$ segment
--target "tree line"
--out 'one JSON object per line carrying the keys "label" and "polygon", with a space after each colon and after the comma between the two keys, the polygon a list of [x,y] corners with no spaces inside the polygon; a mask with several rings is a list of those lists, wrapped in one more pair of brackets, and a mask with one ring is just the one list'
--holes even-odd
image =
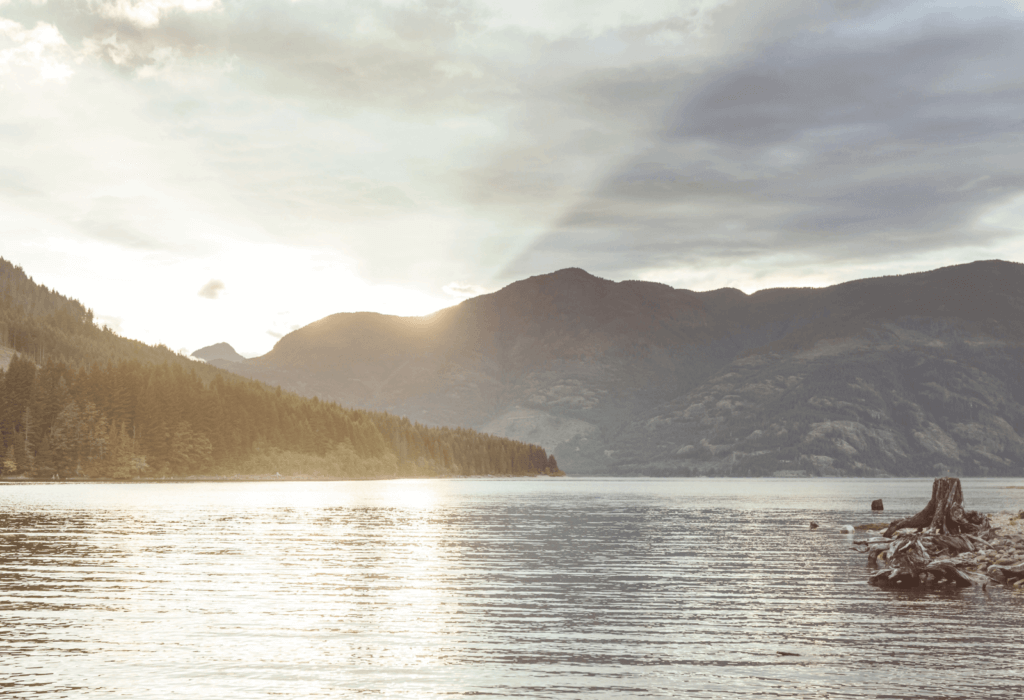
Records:
{"label": "tree line", "polygon": [[387,413],[348,409],[331,402],[309,399],[180,356],[165,348],[147,346],[95,325],[92,313],[79,303],[37,285],[19,268],[0,258],[0,344],[15,351],[5,372],[0,370],[0,467],[4,476],[21,475],[31,478],[148,478],[267,473],[336,477],[560,474],[555,459],[539,447],[466,429],[427,427]]}

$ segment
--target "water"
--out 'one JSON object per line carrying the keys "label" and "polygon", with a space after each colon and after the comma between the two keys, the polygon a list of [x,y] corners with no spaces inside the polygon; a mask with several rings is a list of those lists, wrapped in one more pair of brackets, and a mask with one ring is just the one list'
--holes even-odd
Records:
{"label": "water", "polygon": [[[866,585],[865,557],[850,550],[853,537],[836,532],[839,525],[888,519],[918,511],[930,495],[930,480],[665,480],[580,478],[298,483],[0,485],[0,694],[5,697],[252,698],[519,698],[746,697],[827,698],[1020,698],[1024,687],[1024,597],[1001,589],[918,594],[881,591]],[[966,505],[989,512],[1024,508],[1024,491],[1000,487],[1021,482],[964,480]],[[869,502],[884,497],[885,515],[871,515]]]}

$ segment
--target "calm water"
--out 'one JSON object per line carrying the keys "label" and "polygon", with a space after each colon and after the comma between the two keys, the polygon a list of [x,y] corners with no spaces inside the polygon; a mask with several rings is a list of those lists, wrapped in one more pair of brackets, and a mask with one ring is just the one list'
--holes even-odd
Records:
{"label": "calm water", "polygon": [[[1024,597],[1000,589],[917,595],[880,591],[865,584],[865,557],[850,550],[853,537],[837,533],[837,526],[891,518],[920,510],[930,494],[930,480],[779,480],[483,479],[478,480],[369,482],[0,486],[0,694],[5,697],[250,698],[382,697],[393,698],[610,698],[653,697],[920,698],[1018,698],[1024,696]],[[964,480],[967,507],[991,511],[1024,509],[1024,491],[998,488],[1022,482]],[[885,498],[885,517],[872,517],[868,505],[875,496]],[[817,532],[806,529],[811,518],[823,524]]]}

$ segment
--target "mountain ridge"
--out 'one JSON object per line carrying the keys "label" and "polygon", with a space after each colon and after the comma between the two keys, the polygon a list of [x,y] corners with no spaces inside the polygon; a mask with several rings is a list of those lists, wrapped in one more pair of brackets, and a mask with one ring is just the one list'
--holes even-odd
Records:
{"label": "mountain ridge", "polygon": [[[234,370],[311,395],[398,414],[429,424],[459,425],[535,442],[554,452],[563,468],[576,473],[767,474],[796,470],[814,474],[922,474],[945,470],[967,474],[1021,473],[1024,462],[1024,418],[1014,406],[1024,393],[1015,365],[1024,340],[1024,264],[989,259],[922,272],[854,280],[822,288],[777,288],[748,294],[729,287],[699,293],[653,282],[604,280],[576,267],[531,277],[424,317],[398,317],[375,314],[334,314],[283,337],[268,354],[239,364]],[[987,401],[984,417],[968,420],[932,403],[936,390],[914,372],[921,364],[957,366],[938,379],[943,391]],[[886,381],[904,392],[898,401],[854,396],[857,381],[869,382],[879,397]],[[782,428],[764,412],[769,409],[792,420]],[[913,420],[898,417],[906,402],[916,407]],[[768,380],[784,370],[793,381]],[[750,379],[750,385],[736,385],[729,375]]]}

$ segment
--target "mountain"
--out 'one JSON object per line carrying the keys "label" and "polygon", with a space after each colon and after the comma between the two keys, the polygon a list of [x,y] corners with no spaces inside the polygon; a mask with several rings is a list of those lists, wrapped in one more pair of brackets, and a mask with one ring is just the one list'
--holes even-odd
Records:
{"label": "mountain", "polygon": [[219,362],[235,363],[236,362],[244,362],[246,358],[237,353],[231,345],[225,342],[221,342],[216,344],[204,347],[192,353],[191,356],[215,365]]}
{"label": "mountain", "polygon": [[[0,257],[0,475],[21,478],[177,478],[200,475],[272,475],[351,478],[561,474],[554,459],[538,446],[465,429],[426,426],[396,415],[346,408],[332,402],[301,397],[178,355],[163,346],[149,346],[95,326],[91,310],[36,283],[21,269]],[[207,356],[232,357],[233,350],[227,346],[208,348]]]}
{"label": "mountain", "polygon": [[953,266],[927,272],[854,281],[825,288],[771,289],[748,295],[736,289],[694,292],[643,281],[612,282],[573,268],[530,278],[425,317],[405,318],[368,313],[334,314],[283,337],[268,354],[234,365],[232,370],[308,395],[405,416],[426,424],[465,426],[543,445],[571,473],[682,475],[702,474],[919,475],[1024,475],[1024,265],[996,260]]}

